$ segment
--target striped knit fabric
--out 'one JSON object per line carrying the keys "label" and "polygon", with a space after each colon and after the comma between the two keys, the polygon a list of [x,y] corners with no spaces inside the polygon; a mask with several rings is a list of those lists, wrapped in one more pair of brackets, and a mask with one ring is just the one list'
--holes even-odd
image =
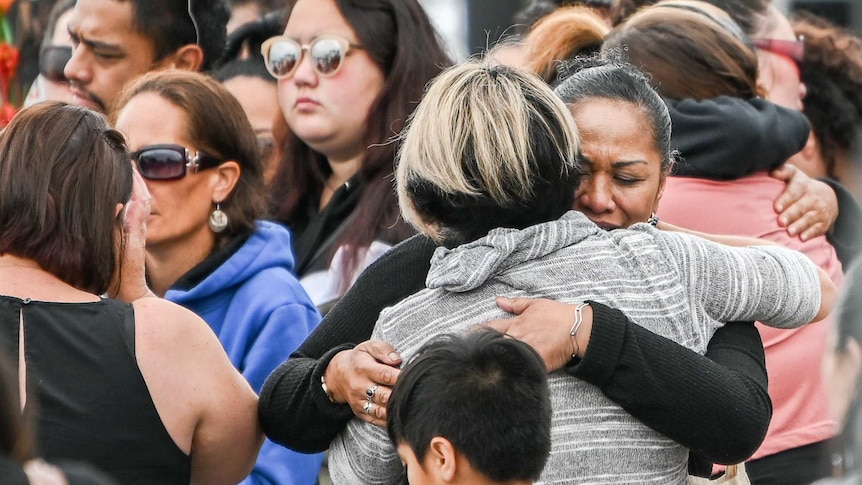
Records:
{"label": "striped knit fabric", "polygon": [[[572,303],[590,299],[620,309],[636,323],[703,355],[714,331],[726,321],[758,320],[783,329],[801,326],[814,318],[821,303],[817,267],[800,253],[775,246],[731,248],[683,234],[658,231],[645,223],[628,230],[603,231],[578,212],[570,212],[559,220],[521,230],[497,229],[482,239],[451,250],[438,249],[433,258],[425,289],[383,312],[371,337],[392,343],[407,359],[427,340],[440,333],[460,332],[505,315],[495,305],[494,296],[541,297]],[[550,375],[553,410],[551,456],[539,483],[616,484],[684,484],[687,479],[687,450],[637,421],[595,387],[559,371]],[[384,430],[355,418],[331,444],[330,469],[335,484],[393,484],[403,469]]]}

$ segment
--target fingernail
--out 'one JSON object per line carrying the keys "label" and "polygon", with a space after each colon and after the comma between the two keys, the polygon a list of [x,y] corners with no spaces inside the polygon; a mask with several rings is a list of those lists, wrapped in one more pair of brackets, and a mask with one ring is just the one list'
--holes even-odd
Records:
{"label": "fingernail", "polygon": [[784,208],[783,204],[777,204],[776,208],[779,212],[784,210]]}
{"label": "fingernail", "polygon": [[788,223],[788,218],[786,217],[781,217],[780,221],[782,225],[787,225]]}
{"label": "fingernail", "polygon": [[395,360],[401,360],[401,356],[396,352],[392,352],[388,354],[389,358],[394,361]]}
{"label": "fingernail", "polygon": [[788,234],[792,236],[795,236],[797,231],[796,230],[795,228],[789,228],[788,230]]}

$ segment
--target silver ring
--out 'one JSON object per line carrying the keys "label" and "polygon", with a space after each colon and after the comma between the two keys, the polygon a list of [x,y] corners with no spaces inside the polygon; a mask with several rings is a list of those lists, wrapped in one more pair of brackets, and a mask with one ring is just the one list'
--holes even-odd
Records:
{"label": "silver ring", "polygon": [[367,398],[369,402],[373,402],[375,394],[379,386],[378,385],[374,385],[371,387],[366,389],[365,391]]}
{"label": "silver ring", "polygon": [[370,401],[368,401],[364,403],[363,408],[364,412],[368,415],[371,415],[371,412],[374,405],[374,403]]}

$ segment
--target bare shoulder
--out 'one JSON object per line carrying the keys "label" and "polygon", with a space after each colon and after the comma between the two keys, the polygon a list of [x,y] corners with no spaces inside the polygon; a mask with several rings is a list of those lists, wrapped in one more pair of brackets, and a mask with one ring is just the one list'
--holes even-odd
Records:
{"label": "bare shoulder", "polygon": [[207,326],[196,314],[185,308],[179,305],[164,299],[156,297],[145,297],[134,301],[132,304],[135,310],[136,320],[145,326],[158,328],[173,329],[180,331],[185,331],[194,332],[196,327],[202,325]]}
{"label": "bare shoulder", "polygon": [[[181,372],[189,378],[199,382],[216,381],[221,385],[237,380],[244,381],[230,362],[223,347],[213,331],[202,318],[184,307],[160,298],[149,297],[133,301],[136,324],[136,349],[139,365],[143,371],[151,370],[157,373],[165,371]],[[206,392],[199,397],[206,398]]]}
{"label": "bare shoulder", "polygon": [[149,297],[139,299],[133,302],[136,324],[136,335],[139,347],[150,344],[155,345],[166,351],[177,347],[184,348],[215,345],[218,349],[222,349],[215,335],[205,321],[189,310],[175,303],[157,297]]}
{"label": "bare shoulder", "polygon": [[237,483],[248,474],[253,465],[263,438],[259,427],[257,413],[257,396],[243,377],[233,366],[217,337],[206,323],[194,313],[176,304],[159,298],[149,297],[133,301],[136,323],[136,349],[138,363],[163,422],[176,443],[192,457],[192,482],[212,484]]}

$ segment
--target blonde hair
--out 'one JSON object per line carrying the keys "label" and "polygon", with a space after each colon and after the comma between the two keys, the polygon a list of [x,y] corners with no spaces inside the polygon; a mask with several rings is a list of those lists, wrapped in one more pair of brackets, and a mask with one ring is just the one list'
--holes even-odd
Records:
{"label": "blonde hair", "polygon": [[487,209],[530,205],[539,187],[545,196],[545,185],[566,184],[572,193],[575,188],[569,179],[577,170],[578,138],[576,128],[567,108],[546,84],[532,73],[504,66],[494,66],[476,61],[469,61],[446,70],[432,82],[401,136],[402,143],[397,158],[396,180],[399,205],[406,221],[438,240],[445,238],[440,229],[447,224],[434,215],[416,208],[417,188],[440,197],[435,203],[451,204],[453,209],[483,203]]}
{"label": "blonde hair", "polygon": [[590,8],[579,6],[573,6],[559,9],[541,19],[532,29],[524,41],[525,51],[524,56],[526,60],[525,67],[535,72],[548,83],[553,82],[557,75],[557,67],[561,62],[582,54],[589,54],[599,51],[604,37],[611,31],[603,19]]}

